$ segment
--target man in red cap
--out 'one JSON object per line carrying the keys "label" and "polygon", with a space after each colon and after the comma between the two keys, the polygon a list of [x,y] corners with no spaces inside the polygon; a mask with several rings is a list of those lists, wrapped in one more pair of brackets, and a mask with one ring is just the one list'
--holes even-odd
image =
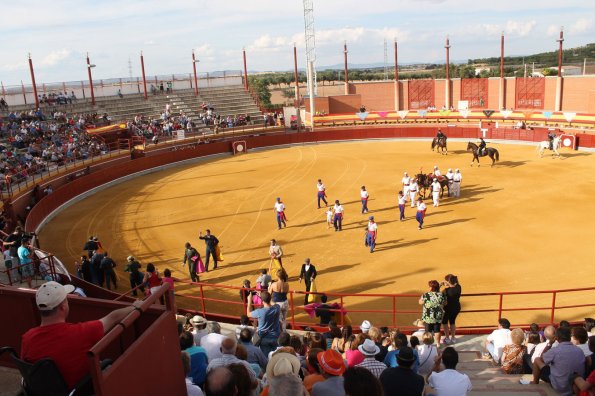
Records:
{"label": "man in red cap", "polygon": [[311,396],[345,396],[342,374],[345,372],[346,366],[340,353],[333,349],[332,349],[317,353],[317,359],[325,380],[317,383],[313,385]]}

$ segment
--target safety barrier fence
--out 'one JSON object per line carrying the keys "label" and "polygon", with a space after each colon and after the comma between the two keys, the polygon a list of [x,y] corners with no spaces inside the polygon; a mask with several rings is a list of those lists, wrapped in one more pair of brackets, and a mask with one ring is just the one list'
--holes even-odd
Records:
{"label": "safety barrier fence", "polygon": [[[508,318],[515,327],[528,327],[530,323],[535,322],[543,326],[563,320],[580,321],[583,317],[588,316],[595,310],[595,287],[549,290],[481,293],[470,293],[461,295],[462,309],[457,322],[461,333],[473,333],[494,327],[498,320],[503,317]],[[421,317],[420,294],[362,293],[311,292],[290,290],[287,296],[288,305],[286,321],[294,329],[318,326],[315,313],[320,304],[320,296],[324,294],[328,297],[329,312],[333,312],[335,321],[341,325],[349,324],[356,328],[364,320],[370,320],[376,327],[385,326],[410,331],[416,329],[411,322]],[[253,293],[257,294],[260,290],[227,285],[177,280],[175,298],[177,307],[183,311],[200,314],[207,318],[232,323],[238,323],[239,317],[246,313],[247,304],[242,297],[253,298]],[[306,295],[312,296],[308,304],[303,304]],[[131,290],[122,295],[129,294]]]}

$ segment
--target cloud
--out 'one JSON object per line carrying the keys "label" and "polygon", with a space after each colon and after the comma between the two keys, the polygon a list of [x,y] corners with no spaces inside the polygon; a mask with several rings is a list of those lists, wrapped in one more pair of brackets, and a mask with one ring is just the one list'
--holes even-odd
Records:
{"label": "cloud", "polygon": [[151,46],[156,44],[155,43],[153,40],[148,40],[143,43],[143,44],[147,46]]}
{"label": "cloud", "polygon": [[40,61],[39,65],[42,67],[50,67],[55,65],[69,57],[71,53],[71,51],[67,49],[60,49],[62,50],[53,51],[47,55]]}
{"label": "cloud", "polygon": [[530,21],[507,21],[506,25],[504,29],[505,33],[515,35],[520,37],[524,37],[530,34],[536,25],[535,19]]}
{"label": "cloud", "polygon": [[587,32],[591,30],[593,26],[593,20],[591,19],[582,18],[580,19],[579,19],[569,27],[569,33],[574,34],[578,34]]}

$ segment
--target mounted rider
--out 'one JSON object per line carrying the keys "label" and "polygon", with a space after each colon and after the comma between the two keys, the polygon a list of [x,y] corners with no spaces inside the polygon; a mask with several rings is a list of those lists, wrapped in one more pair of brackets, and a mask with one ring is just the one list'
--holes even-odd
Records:
{"label": "mounted rider", "polygon": [[436,136],[437,142],[438,143],[444,142],[442,143],[445,145],[446,145],[447,137],[441,130],[442,129],[439,129]]}
{"label": "mounted rider", "polygon": [[549,150],[553,150],[553,142],[554,140],[557,136],[555,132],[556,131],[553,131],[548,133],[549,146]]}
{"label": "mounted rider", "polygon": [[481,157],[483,152],[486,150],[486,143],[483,138],[484,137],[480,137],[478,143],[479,143],[478,152],[478,156]]}

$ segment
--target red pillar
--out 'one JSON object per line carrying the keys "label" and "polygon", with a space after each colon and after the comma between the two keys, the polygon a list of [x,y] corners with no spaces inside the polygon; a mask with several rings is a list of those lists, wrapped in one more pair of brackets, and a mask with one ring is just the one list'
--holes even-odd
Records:
{"label": "red pillar", "polygon": [[93,84],[91,68],[92,68],[89,57],[89,55],[87,52],[87,59],[86,57],[88,71],[88,75],[90,87],[91,97],[91,101],[92,105],[95,105],[94,89]]}
{"label": "red pillar", "polygon": [[244,47],[243,52],[243,56],[244,74],[244,86],[245,90],[248,90],[249,88],[248,80],[247,69],[246,52]]}
{"label": "red pillar", "polygon": [[394,59],[395,67],[394,80],[398,82],[399,77],[398,66],[398,47],[396,39],[395,38],[394,45]]}
{"label": "red pillar", "polygon": [[447,35],[445,48],[446,50],[446,97],[445,104],[447,109],[451,107],[450,77],[449,52],[450,47],[449,38]]}
{"label": "red pillar", "polygon": [[500,67],[500,78],[504,78],[504,32],[502,32],[501,39],[501,48]]}
{"label": "red pillar", "polygon": [[399,81],[398,60],[398,47],[396,38],[395,37],[394,44],[394,69],[395,67],[394,76],[394,82],[395,86],[394,95],[395,110],[398,111],[400,110],[400,89],[398,79]]}
{"label": "red pillar", "polygon": [[144,99],[147,100],[148,99],[147,92],[146,80],[144,64],[144,59],[142,51],[141,50],[140,58],[142,75],[143,83],[144,95]]}
{"label": "red pillar", "polygon": [[195,88],[194,86],[195,96],[198,96],[198,87],[197,76],[196,63],[197,61],[195,57],[195,53],[193,49],[192,52],[192,58],[193,68],[194,78],[194,82]]}
{"label": "red pillar", "polygon": [[39,107],[39,101],[38,97],[34,71],[32,60],[30,54],[29,55],[29,60],[28,58],[29,64],[31,77],[33,89],[35,104],[36,107]]}
{"label": "red pillar", "polygon": [[348,62],[347,58],[348,50],[347,52],[346,40],[344,43],[344,73],[345,91],[346,96],[349,92],[348,83]]}

